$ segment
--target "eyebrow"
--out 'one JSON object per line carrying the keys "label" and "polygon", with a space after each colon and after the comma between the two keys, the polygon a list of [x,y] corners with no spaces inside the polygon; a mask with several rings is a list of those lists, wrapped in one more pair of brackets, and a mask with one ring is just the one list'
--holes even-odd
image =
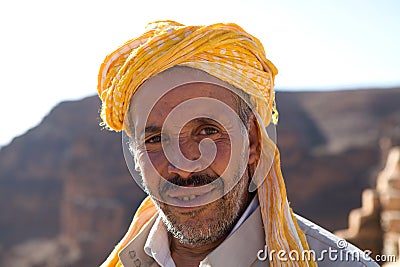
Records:
{"label": "eyebrow", "polygon": [[[162,129],[163,128],[158,126],[152,125],[150,125],[146,127],[145,128],[143,133],[142,131],[140,135],[142,136],[144,132],[144,136],[145,135],[147,135],[155,133],[160,133]],[[189,123],[210,124],[208,123],[212,122],[216,122],[213,119],[205,117],[199,117],[201,118],[196,118],[188,122]]]}
{"label": "eyebrow", "polygon": [[145,127],[144,131],[141,131],[139,135],[140,136],[144,137],[144,136],[155,133],[161,132],[161,127],[153,125],[152,125]]}
{"label": "eyebrow", "polygon": [[191,122],[203,124],[209,124],[211,122],[215,122],[213,123],[217,122],[213,119],[205,117],[199,117],[201,118],[196,118],[193,120]]}
{"label": "eyebrow", "polygon": [[161,131],[162,127],[154,126],[155,125],[151,125],[146,127],[144,132],[146,133],[150,133],[159,132]]}

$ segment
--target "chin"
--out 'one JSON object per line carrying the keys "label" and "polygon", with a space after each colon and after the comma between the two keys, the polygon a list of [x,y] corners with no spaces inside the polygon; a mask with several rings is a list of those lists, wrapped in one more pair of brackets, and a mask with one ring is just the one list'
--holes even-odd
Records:
{"label": "chin", "polygon": [[247,206],[249,201],[250,195],[247,189],[248,185],[247,180],[242,179],[232,190],[222,197],[213,202],[201,206],[191,207],[179,207],[163,203],[154,199],[156,205],[160,212],[160,215],[168,231],[183,244],[193,247],[197,247],[209,244],[214,242],[229,234],[235,224],[243,213]]}

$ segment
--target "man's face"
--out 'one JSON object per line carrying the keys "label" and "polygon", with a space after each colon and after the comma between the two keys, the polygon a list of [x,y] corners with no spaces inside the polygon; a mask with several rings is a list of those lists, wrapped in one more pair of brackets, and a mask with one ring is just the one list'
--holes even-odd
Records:
{"label": "man's face", "polygon": [[143,184],[157,206],[164,221],[169,231],[183,242],[192,246],[200,246],[214,241],[227,234],[247,206],[249,198],[248,186],[249,178],[247,166],[249,158],[247,132],[237,113],[237,99],[232,91],[217,85],[199,82],[182,85],[167,91],[164,95],[160,94],[157,101],[142,92],[133,96],[131,104],[133,108],[129,115],[134,123],[135,134],[134,136],[136,165],[143,178]]}

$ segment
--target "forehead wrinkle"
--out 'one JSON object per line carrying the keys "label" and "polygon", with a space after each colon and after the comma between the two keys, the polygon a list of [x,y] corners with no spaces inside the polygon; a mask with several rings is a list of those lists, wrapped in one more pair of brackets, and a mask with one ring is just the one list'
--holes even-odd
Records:
{"label": "forehead wrinkle", "polygon": [[[128,118],[129,125],[133,126],[137,129],[136,119],[141,119],[142,115],[148,112],[148,105],[144,106],[142,105],[151,99],[155,100],[155,103],[165,100],[164,98],[168,93],[168,88],[172,88],[176,89],[182,85],[189,86],[194,86],[186,92],[189,92],[190,98],[196,97],[200,90],[205,97],[206,96],[210,97],[215,88],[209,89],[211,86],[215,86],[229,90],[229,96],[225,94],[225,97],[218,99],[229,105],[237,112],[237,98],[238,96],[234,87],[202,71],[201,71],[187,67],[174,67],[170,70],[166,72],[170,73],[163,77],[163,73],[157,75],[151,78],[142,85],[132,97],[129,107]],[[208,90],[201,90],[202,86],[209,88]],[[167,103],[176,105],[180,103],[172,103],[168,101]],[[144,130],[141,125],[140,126],[142,135]],[[142,104],[140,108],[136,106]],[[137,112],[141,114],[133,115]]]}

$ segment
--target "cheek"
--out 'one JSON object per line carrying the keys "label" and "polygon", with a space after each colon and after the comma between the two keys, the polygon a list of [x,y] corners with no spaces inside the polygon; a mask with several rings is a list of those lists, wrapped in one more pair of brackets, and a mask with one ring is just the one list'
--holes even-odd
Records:
{"label": "cheek", "polygon": [[246,152],[244,148],[244,144],[239,140],[234,141],[232,145],[229,140],[217,144],[218,153],[211,167],[224,181],[225,186],[225,190],[230,190],[243,176],[247,167],[248,162],[247,161],[248,157],[243,156]]}
{"label": "cheek", "polygon": [[145,151],[139,151],[137,154],[137,163],[140,169],[144,181],[148,187],[158,186],[160,178],[160,176],[163,177],[163,173],[166,165],[166,159],[163,153],[158,153],[153,152],[149,153]]}
{"label": "cheek", "polygon": [[229,142],[220,142],[216,144],[217,146],[217,153],[215,158],[212,164],[211,163],[211,168],[219,175],[221,175],[227,168],[229,164],[231,155],[231,147]]}
{"label": "cheek", "polygon": [[139,150],[136,155],[138,164],[142,173],[154,172],[156,169],[159,173],[165,163],[166,159],[163,153],[161,152],[149,152],[145,150]]}

